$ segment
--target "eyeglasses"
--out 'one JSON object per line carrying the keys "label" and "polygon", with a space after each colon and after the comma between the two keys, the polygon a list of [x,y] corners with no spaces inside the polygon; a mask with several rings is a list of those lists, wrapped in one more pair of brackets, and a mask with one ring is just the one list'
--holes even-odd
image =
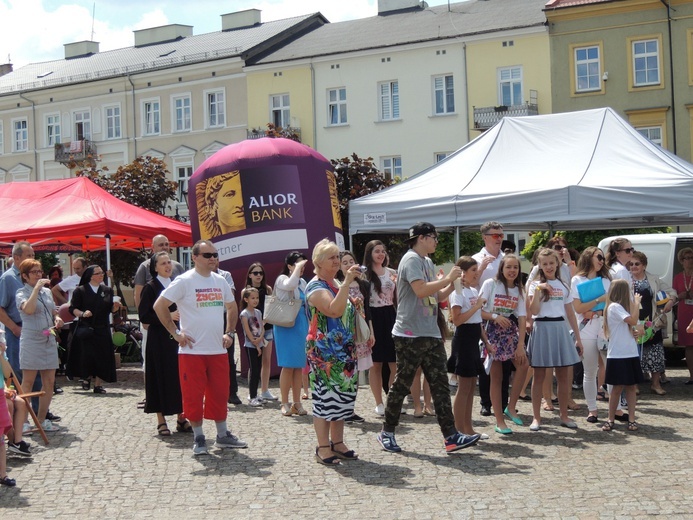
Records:
{"label": "eyeglasses", "polygon": [[605,261],[605,257],[603,255],[599,254],[598,254],[594,257],[596,257],[598,261],[603,262]]}
{"label": "eyeglasses", "polygon": [[218,258],[218,252],[211,253],[207,252],[203,253],[200,253],[200,255],[206,259],[214,258]]}
{"label": "eyeglasses", "polygon": [[567,247],[564,245],[555,244],[554,246],[553,244],[553,249],[556,251],[562,251],[562,250]]}
{"label": "eyeglasses", "polygon": [[636,250],[632,247],[628,248],[626,248],[619,250],[628,254],[632,254]]}
{"label": "eyeglasses", "polygon": [[438,242],[439,239],[437,235],[429,234],[427,234],[423,236],[431,238],[437,242]]}
{"label": "eyeglasses", "polygon": [[264,272],[260,271],[254,271],[249,274],[256,276],[264,275]]}
{"label": "eyeglasses", "polygon": [[41,270],[33,270],[29,271],[29,274],[38,275],[42,275],[43,273],[43,271]]}
{"label": "eyeglasses", "polygon": [[485,236],[492,237],[492,238],[497,240],[499,239],[503,239],[505,235],[502,233],[487,233],[483,235]]}

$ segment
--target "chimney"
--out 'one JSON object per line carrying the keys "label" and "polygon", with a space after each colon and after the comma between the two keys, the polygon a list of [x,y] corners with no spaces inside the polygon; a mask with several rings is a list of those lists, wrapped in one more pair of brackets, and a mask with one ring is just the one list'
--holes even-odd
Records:
{"label": "chimney", "polygon": [[13,66],[10,62],[6,64],[0,64],[0,76],[13,72]]}
{"label": "chimney", "polygon": [[419,0],[378,0],[378,15],[385,15],[403,11],[418,10],[427,7],[426,3]]}
{"label": "chimney", "polygon": [[99,42],[89,41],[81,41],[72,43],[64,44],[65,59],[69,59],[90,56],[99,52]]}
{"label": "chimney", "polygon": [[193,26],[176,24],[168,25],[133,31],[135,39],[135,47],[140,47],[150,45],[176,41],[193,35]]}
{"label": "chimney", "polygon": [[227,31],[236,29],[252,27],[261,23],[261,10],[255,9],[249,9],[245,10],[221,15],[222,21],[222,31]]}

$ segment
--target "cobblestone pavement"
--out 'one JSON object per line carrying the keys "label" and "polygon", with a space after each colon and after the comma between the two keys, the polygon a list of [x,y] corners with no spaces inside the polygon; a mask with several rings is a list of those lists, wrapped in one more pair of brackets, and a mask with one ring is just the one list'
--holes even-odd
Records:
{"label": "cobblestone pavement", "polygon": [[[51,409],[62,418],[60,432],[49,434],[51,443],[45,447],[36,433],[32,438],[33,461],[10,456],[7,467],[19,484],[15,489],[0,488],[0,517],[13,519],[82,517],[101,518],[184,518],[191,514],[206,514],[208,518],[282,518],[337,517],[418,519],[459,518],[642,518],[657,515],[667,518],[693,518],[691,435],[693,424],[693,386],[684,386],[687,372],[680,368],[670,370],[666,397],[655,396],[643,385],[638,408],[639,431],[631,434],[618,422],[614,432],[606,433],[586,422],[582,392],[574,390],[574,396],[583,409],[572,414],[580,426],[577,432],[560,427],[557,412],[544,412],[544,430],[532,434],[526,427],[514,427],[515,433],[507,437],[494,433],[491,418],[480,417],[477,397],[474,418],[478,431],[489,433],[490,439],[449,456],[445,454],[435,418],[404,415],[397,432],[402,454],[384,453],[374,438],[381,425],[373,410],[374,400],[367,386],[360,389],[355,411],[368,419],[363,424],[346,426],[346,442],[361,455],[359,461],[348,461],[338,469],[319,466],[312,457],[315,444],[311,416],[286,418],[280,415],[277,402],[256,410],[245,405],[230,406],[229,421],[232,430],[249,443],[248,450],[210,450],[209,457],[191,457],[192,434],[175,433],[167,439],[156,436],[156,415],[146,415],[135,406],[143,396],[141,372],[131,365],[118,370],[119,383],[107,385],[108,394],[94,395],[59,377],[66,393],[55,397]],[[519,402],[519,414],[529,425],[530,403]],[[214,438],[214,425],[204,422],[208,440]],[[169,418],[169,426],[175,431],[175,418]],[[278,394],[277,382],[272,380],[272,390]],[[600,403],[602,418],[606,408]]]}

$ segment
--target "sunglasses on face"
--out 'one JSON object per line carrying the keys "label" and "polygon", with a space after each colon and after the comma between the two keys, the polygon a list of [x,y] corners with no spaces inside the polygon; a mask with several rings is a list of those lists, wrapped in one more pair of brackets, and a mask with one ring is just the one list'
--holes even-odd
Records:
{"label": "sunglasses on face", "polygon": [[204,253],[200,253],[201,256],[206,259],[214,258],[218,258],[218,253],[216,252],[212,253],[206,252]]}
{"label": "sunglasses on face", "polygon": [[253,271],[249,274],[256,276],[260,276],[264,274],[264,272],[260,271]]}
{"label": "sunglasses on face", "polygon": [[556,244],[553,247],[554,250],[557,251],[561,251],[567,246]]}
{"label": "sunglasses on face", "polygon": [[603,255],[599,254],[598,254],[594,257],[596,257],[598,261],[603,262],[604,262],[605,259]]}
{"label": "sunglasses on face", "polygon": [[483,236],[493,237],[492,238],[497,240],[499,239],[503,239],[505,235],[502,233],[488,233]]}
{"label": "sunglasses on face", "polygon": [[626,248],[619,250],[628,254],[632,254],[636,250],[632,247],[628,248]]}

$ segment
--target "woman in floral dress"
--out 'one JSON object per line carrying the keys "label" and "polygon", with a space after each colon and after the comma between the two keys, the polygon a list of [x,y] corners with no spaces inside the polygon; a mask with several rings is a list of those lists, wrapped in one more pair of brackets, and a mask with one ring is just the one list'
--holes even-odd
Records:
{"label": "woman in floral dress", "polygon": [[339,250],[335,243],[325,239],[315,246],[312,257],[316,275],[307,285],[306,296],[309,304],[310,324],[306,344],[308,362],[310,369],[310,384],[312,393],[314,426],[318,443],[315,452],[316,462],[327,465],[339,465],[341,459],[355,459],[359,456],[344,444],[344,420],[353,414],[358,385],[356,350],[353,339],[355,319],[354,308],[349,299],[349,286],[360,274],[359,266],[355,265],[346,272],[344,285],[338,286],[334,279],[340,268]]}

